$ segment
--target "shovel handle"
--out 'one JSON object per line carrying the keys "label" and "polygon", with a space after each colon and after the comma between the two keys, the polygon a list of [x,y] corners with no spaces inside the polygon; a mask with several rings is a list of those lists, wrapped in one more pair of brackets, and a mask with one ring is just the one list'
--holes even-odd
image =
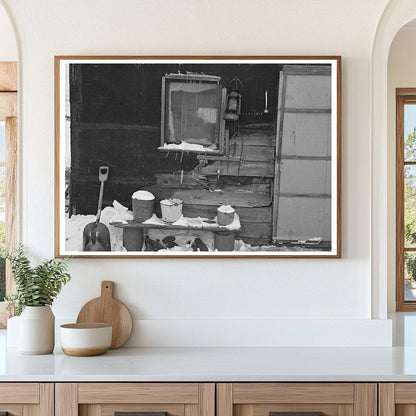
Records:
{"label": "shovel handle", "polygon": [[109,167],[107,166],[103,166],[99,167],[99,181],[106,181],[108,177],[109,169]]}
{"label": "shovel handle", "polygon": [[97,212],[96,224],[98,225],[100,219],[102,207],[102,203],[104,187],[104,183],[107,179],[108,177],[109,167],[107,166],[101,166],[99,169],[99,174],[100,188],[98,205]]}

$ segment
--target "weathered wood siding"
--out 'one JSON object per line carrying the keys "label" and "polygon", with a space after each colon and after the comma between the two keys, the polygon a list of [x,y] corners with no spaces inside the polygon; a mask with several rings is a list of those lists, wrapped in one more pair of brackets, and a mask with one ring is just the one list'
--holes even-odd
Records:
{"label": "weathered wood siding", "polygon": [[[217,207],[224,204],[233,206],[240,217],[242,228],[237,237],[250,244],[270,244],[272,233],[272,194],[274,170],[275,135],[273,131],[273,124],[258,124],[241,128],[241,133],[230,140],[230,146],[229,157],[223,157],[221,161],[217,161],[207,158],[207,166],[183,174],[181,184],[181,174],[154,174],[154,183],[145,188],[157,196],[157,201],[166,198],[174,197],[183,200],[183,212],[185,216],[196,217],[215,218]],[[197,158],[203,160],[204,155]]]}
{"label": "weathered wood siding", "polygon": [[[238,236],[247,243],[256,244],[266,244],[271,241],[272,229],[272,199],[271,194],[274,170],[275,135],[273,131],[273,124],[255,124],[241,128],[240,133],[230,140],[228,152],[228,157],[223,157],[217,161],[207,156],[207,165],[196,169],[197,174],[184,176],[180,185],[180,175],[170,176],[155,174],[156,184],[146,188],[160,198],[176,197],[184,201],[183,211],[185,216],[212,218],[216,216],[216,210],[218,206],[225,204],[233,206],[240,217],[242,229]],[[199,156],[198,160],[203,160],[205,156]]]}
{"label": "weathered wood siding", "polygon": [[273,238],[277,240],[305,240],[319,236],[325,241],[331,241],[331,75],[329,67],[301,68],[287,65],[283,67],[280,77],[279,106],[277,125],[277,134],[273,213],[274,220],[273,229]]}
{"label": "weathered wood siding", "polygon": [[[114,199],[131,209],[131,194],[139,189],[147,189],[154,193],[158,201],[170,197],[178,197],[184,201],[184,215],[215,218],[217,206],[224,204],[233,205],[240,216],[242,230],[237,238],[242,238],[246,243],[267,244],[272,240],[272,200],[276,135],[277,89],[279,67],[267,65],[246,66],[234,65],[224,65],[218,73],[218,65],[77,65],[71,65],[70,73],[71,117],[71,154],[70,211],[79,214],[92,214],[96,212],[99,190],[98,167],[107,164],[110,168],[109,178],[105,185],[103,206],[111,205]],[[205,166],[201,166],[201,159],[190,153],[163,153],[157,150],[160,143],[161,82],[163,74],[179,71],[202,72],[221,76],[224,87],[236,76],[244,83],[239,134],[230,139],[226,154],[219,160],[208,160]],[[263,114],[265,89],[269,94],[269,114]],[[160,206],[156,203],[156,214],[160,215]]]}

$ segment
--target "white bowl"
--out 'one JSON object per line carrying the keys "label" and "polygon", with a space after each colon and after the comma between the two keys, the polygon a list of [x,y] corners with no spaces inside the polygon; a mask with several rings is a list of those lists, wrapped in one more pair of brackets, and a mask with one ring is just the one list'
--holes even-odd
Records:
{"label": "white bowl", "polygon": [[72,323],[70,324],[61,325],[60,330],[61,347],[64,353],[74,356],[89,356],[102,354],[108,350],[111,346],[112,336],[112,326],[105,323]]}

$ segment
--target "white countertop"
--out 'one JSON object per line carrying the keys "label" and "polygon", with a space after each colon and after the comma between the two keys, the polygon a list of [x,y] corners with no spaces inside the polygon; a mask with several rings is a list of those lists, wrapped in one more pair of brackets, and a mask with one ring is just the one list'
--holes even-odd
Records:
{"label": "white countertop", "polygon": [[416,381],[416,348],[397,348],[121,348],[96,357],[70,357],[57,350],[52,355],[23,355],[10,348],[1,355],[0,362],[0,381],[51,381],[56,382],[71,381],[75,382],[102,381],[151,382],[162,381],[195,382],[250,381]]}
{"label": "white countertop", "polygon": [[6,330],[0,330],[0,381],[75,382],[99,382],[103,381],[132,382],[233,382],[336,381],[367,382],[392,381],[416,381],[416,335],[416,314],[396,314],[393,318],[396,347],[390,348],[121,348],[96,357],[72,357],[64,355],[58,344],[53,355],[24,355],[19,353],[15,347],[6,347]]}

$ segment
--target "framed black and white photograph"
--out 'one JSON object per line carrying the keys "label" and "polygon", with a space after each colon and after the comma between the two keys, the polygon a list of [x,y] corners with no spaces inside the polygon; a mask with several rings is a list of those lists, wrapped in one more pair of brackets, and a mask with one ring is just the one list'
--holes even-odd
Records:
{"label": "framed black and white photograph", "polygon": [[340,210],[341,58],[336,57],[110,57],[59,56],[55,58],[56,204],[55,233],[55,256],[120,257],[340,257]]}

